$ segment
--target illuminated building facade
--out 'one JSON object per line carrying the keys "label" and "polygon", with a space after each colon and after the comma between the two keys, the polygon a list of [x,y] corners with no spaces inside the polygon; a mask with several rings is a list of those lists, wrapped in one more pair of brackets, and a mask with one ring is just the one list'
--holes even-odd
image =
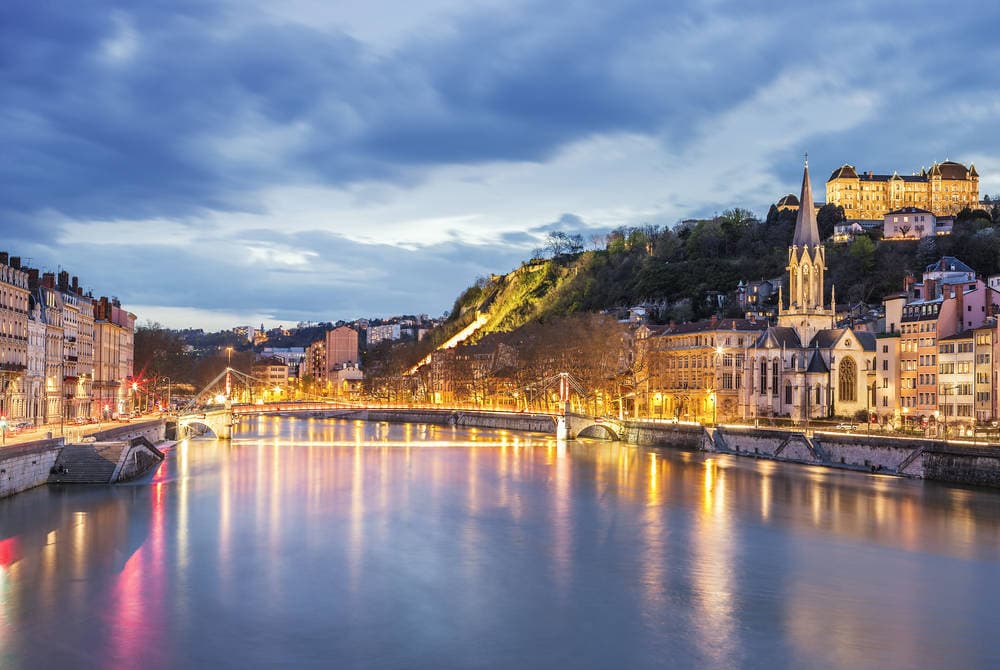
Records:
{"label": "illuminated building facade", "polygon": [[979,176],[974,165],[967,168],[962,164],[947,160],[922,171],[919,175],[900,176],[897,172],[890,175],[867,172],[858,173],[854,166],[845,164],[833,172],[826,185],[826,202],[842,206],[847,220],[858,219],[871,220],[882,219],[887,212],[909,207],[927,210],[937,216],[956,214],[966,207],[979,207]]}

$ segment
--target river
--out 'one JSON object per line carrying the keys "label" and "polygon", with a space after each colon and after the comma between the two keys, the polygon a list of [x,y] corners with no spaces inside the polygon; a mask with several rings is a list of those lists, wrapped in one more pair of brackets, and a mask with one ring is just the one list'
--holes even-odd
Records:
{"label": "river", "polygon": [[182,441],[148,481],[117,487],[41,487],[0,502],[0,667],[5,668],[609,668],[1000,668],[1000,493],[880,476],[587,440],[561,445],[546,436],[444,427],[261,417],[245,422],[230,443],[205,440]]}

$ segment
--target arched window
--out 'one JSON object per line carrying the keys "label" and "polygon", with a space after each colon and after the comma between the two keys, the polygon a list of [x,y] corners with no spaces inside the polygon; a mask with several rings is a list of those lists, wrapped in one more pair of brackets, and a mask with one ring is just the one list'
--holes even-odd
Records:
{"label": "arched window", "polygon": [[779,368],[779,363],[776,357],[772,362],[772,381],[771,386],[773,395],[777,397],[779,390],[778,382]]}
{"label": "arched window", "polygon": [[786,405],[792,405],[792,387],[790,383],[786,381],[785,388],[785,399],[784,401]]}
{"label": "arched window", "polygon": [[760,364],[760,394],[765,396],[767,385],[767,363],[766,359],[761,359]]}
{"label": "arched window", "polygon": [[857,366],[853,359],[848,356],[841,361],[839,370],[838,387],[838,397],[839,401],[852,402],[857,400]]}

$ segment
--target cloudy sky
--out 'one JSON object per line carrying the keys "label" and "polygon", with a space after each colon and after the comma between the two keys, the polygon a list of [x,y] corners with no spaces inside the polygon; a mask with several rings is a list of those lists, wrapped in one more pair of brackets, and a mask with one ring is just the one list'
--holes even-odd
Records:
{"label": "cloudy sky", "polygon": [[829,172],[846,162],[878,172],[908,173],[936,160],[975,161],[984,193],[1000,193],[1000,48],[995,36],[1000,10],[996,3],[835,2],[814,10],[801,2],[540,2],[509,0],[302,0],[225,2],[154,0],[144,2],[3,0],[0,10],[0,246],[46,270],[67,269],[97,294],[117,295],[143,321],[217,329],[262,321],[273,324],[424,312],[439,316],[476,276],[509,271],[530,254],[547,230],[594,234],[622,225],[667,224],[741,205],[761,213],[784,192],[797,191],[803,152],[809,152],[818,195]]}

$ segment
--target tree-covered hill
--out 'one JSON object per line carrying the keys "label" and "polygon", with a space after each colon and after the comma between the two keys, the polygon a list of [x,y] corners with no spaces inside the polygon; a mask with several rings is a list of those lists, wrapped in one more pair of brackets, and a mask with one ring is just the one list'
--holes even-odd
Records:
{"label": "tree-covered hill", "polygon": [[[608,235],[603,249],[560,254],[530,260],[509,274],[480,280],[460,296],[438,340],[470,324],[477,315],[486,315],[486,322],[476,336],[513,330],[531,320],[645,304],[651,306],[654,321],[702,319],[720,310],[718,296],[722,296],[722,311],[731,316],[740,313],[734,294],[738,283],[783,276],[796,213],[773,210],[763,222],[746,210],[734,209],[712,219],[685,222],[672,228],[649,226],[617,229]],[[926,266],[945,254],[958,257],[984,275],[1000,273],[1000,206],[989,211],[968,209],[958,216],[952,235],[908,241],[883,240],[877,235],[861,235],[848,244],[827,244],[827,291],[836,284],[838,301],[878,303],[884,295],[901,290],[907,273],[918,277]],[[821,233],[828,236],[843,213],[829,206],[821,209],[819,219]]]}

